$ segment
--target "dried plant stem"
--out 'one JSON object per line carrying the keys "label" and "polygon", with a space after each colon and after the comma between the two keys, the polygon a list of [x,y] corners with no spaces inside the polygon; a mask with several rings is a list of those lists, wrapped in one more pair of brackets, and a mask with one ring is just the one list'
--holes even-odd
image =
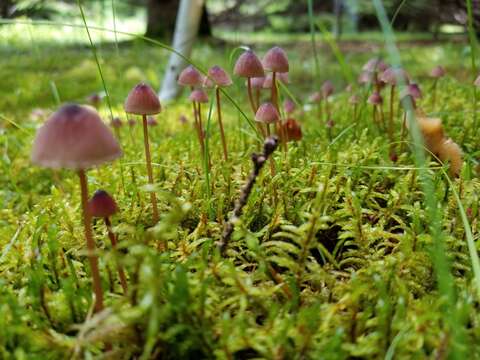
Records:
{"label": "dried plant stem", "polygon": [[[104,221],[107,228],[109,238],[112,244],[112,248],[117,251],[117,238],[113,232],[111,227],[111,223],[109,218],[105,216]],[[117,264],[117,269],[119,276],[120,282],[124,293],[126,296],[128,292],[128,288],[126,276],[122,266],[119,264]]]}
{"label": "dried plant stem", "polygon": [[80,181],[81,193],[81,199],[83,214],[83,218],[85,237],[88,251],[87,255],[90,265],[93,285],[93,289],[95,296],[95,303],[94,308],[96,313],[103,310],[103,291],[102,289],[98,263],[98,258],[95,254],[95,250],[96,248],[92,233],[92,220],[90,212],[88,210],[88,185],[85,170],[81,169],[78,172]]}
{"label": "dried plant stem", "polygon": [[256,153],[252,154],[253,170],[249,177],[247,182],[242,189],[239,198],[235,203],[233,212],[229,220],[226,224],[223,231],[221,239],[217,244],[221,253],[224,255],[234,229],[235,224],[240,217],[243,209],[246,204],[253,187],[260,172],[265,163],[276,148],[278,144],[278,141],[276,137],[270,137],[265,140],[262,154],[258,154]]}
{"label": "dried plant stem", "polygon": [[[148,130],[147,116],[142,114],[143,122],[144,143],[145,149],[146,163],[148,179],[149,185],[153,185],[154,182],[153,177],[153,172],[152,168],[151,159]],[[159,218],[157,202],[156,195],[154,191],[150,191],[150,197],[152,206],[153,216],[153,221],[155,224],[158,222]]]}
{"label": "dried plant stem", "polygon": [[228,161],[228,152],[227,147],[222,120],[221,109],[220,90],[221,89],[217,86],[215,90],[216,94],[216,98],[217,110],[218,120],[220,131],[223,150],[224,158],[225,161]]}

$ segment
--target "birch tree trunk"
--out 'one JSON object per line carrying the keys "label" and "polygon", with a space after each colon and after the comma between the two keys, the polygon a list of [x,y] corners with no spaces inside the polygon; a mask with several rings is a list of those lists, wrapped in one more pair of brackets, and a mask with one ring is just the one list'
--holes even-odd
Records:
{"label": "birch tree trunk", "polygon": [[[177,51],[185,56],[189,57],[198,33],[204,2],[204,0],[181,0],[178,10],[172,47]],[[166,101],[174,99],[179,93],[180,89],[177,83],[177,78],[179,73],[186,65],[185,61],[177,55],[172,52],[167,66],[159,96],[161,100]]]}

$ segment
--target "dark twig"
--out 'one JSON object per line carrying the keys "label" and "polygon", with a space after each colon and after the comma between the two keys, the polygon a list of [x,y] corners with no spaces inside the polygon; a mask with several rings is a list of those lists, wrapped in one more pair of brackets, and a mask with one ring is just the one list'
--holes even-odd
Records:
{"label": "dark twig", "polygon": [[243,208],[246,204],[254,184],[262,168],[267,160],[277,147],[278,143],[278,138],[274,136],[267,138],[264,143],[263,152],[262,154],[252,153],[252,160],[254,167],[252,172],[249,177],[247,182],[242,189],[239,198],[236,202],[233,212],[229,220],[225,225],[221,240],[217,244],[222,254],[224,254],[234,229],[235,223],[241,216]]}

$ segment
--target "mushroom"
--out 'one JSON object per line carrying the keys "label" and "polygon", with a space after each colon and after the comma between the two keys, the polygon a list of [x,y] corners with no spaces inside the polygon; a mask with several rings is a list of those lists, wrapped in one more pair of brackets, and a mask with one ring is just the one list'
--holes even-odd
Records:
{"label": "mushroom", "polygon": [[[88,203],[88,207],[90,212],[93,217],[99,218],[103,218],[106,226],[109,238],[112,244],[112,247],[115,251],[117,247],[117,238],[113,232],[111,227],[110,216],[114,215],[118,210],[117,204],[110,194],[105,191],[100,189],[96,191]],[[117,263],[117,268],[119,275],[120,281],[124,294],[126,295],[128,290],[127,281],[125,273],[121,265]]]}
{"label": "mushroom", "polygon": [[95,244],[92,233],[91,215],[88,209],[88,185],[86,175],[86,169],[111,161],[121,156],[122,152],[117,141],[107,126],[103,123],[98,114],[93,108],[72,104],[63,106],[53,114],[49,118],[37,132],[33,145],[31,156],[32,162],[43,167],[58,169],[65,168],[77,171],[80,181],[84,228],[86,241],[95,297],[95,312],[103,310],[103,293],[98,265],[98,258],[95,252]]}
{"label": "mushroom", "polygon": [[255,108],[254,115],[260,104],[260,93],[263,88],[263,85],[265,81],[265,77],[263,76],[259,77],[251,78],[251,81],[250,79],[252,89],[255,89],[255,100],[256,100],[255,104]]}
{"label": "mushroom", "polygon": [[227,147],[222,120],[221,110],[220,89],[222,87],[226,87],[231,85],[232,81],[230,77],[220,66],[214,66],[209,69],[208,74],[209,78],[214,82],[215,86],[215,90],[217,110],[218,120],[220,131],[223,150],[224,158],[225,161],[228,161],[228,152]]}
{"label": "mushroom", "polygon": [[328,98],[332,95],[334,91],[334,87],[332,82],[329,80],[327,80],[322,84],[321,89],[321,95],[325,102],[325,110],[327,119],[331,118],[331,113],[328,101]]}
{"label": "mushroom", "polygon": [[[373,105],[373,119],[374,123],[378,124],[382,123],[384,126],[383,121],[383,107],[382,109],[383,100],[382,96],[376,91],[374,91],[370,96],[367,101],[369,104]],[[377,107],[381,108],[380,109],[380,121],[377,120]]]}
{"label": "mushroom", "polygon": [[[140,83],[134,87],[128,95],[125,101],[124,108],[127,113],[142,116],[144,138],[144,142],[148,180],[149,184],[153,185],[154,184],[151,158],[149,142],[147,116],[150,115],[154,115],[160,113],[161,107],[158,97],[151,87],[144,83]],[[159,219],[156,195],[154,191],[150,191],[150,196],[153,214],[153,222],[157,223]]]}
{"label": "mushroom", "polygon": [[267,128],[267,136],[270,136],[270,124],[273,124],[278,122],[280,118],[280,116],[276,108],[272,103],[268,102],[260,105],[256,113],[255,118],[256,121],[265,124]]}
{"label": "mushroom", "polygon": [[263,78],[265,74],[263,67],[261,62],[255,53],[251,50],[247,50],[238,58],[236,62],[233,70],[234,74],[238,76],[247,78],[247,89],[249,101],[254,115],[258,109],[259,103],[257,98],[257,102],[254,102],[252,91],[252,78]]}
{"label": "mushroom", "polygon": [[303,136],[300,124],[299,125],[298,121],[292,118],[288,118],[283,125],[284,129],[283,133],[286,137],[286,141],[299,141],[301,140]]}
{"label": "mushroom", "polygon": [[272,72],[271,100],[272,103],[278,111],[278,107],[276,75],[278,73],[288,73],[289,69],[289,65],[286,53],[282,48],[277,46],[270,49],[265,55],[262,60],[262,65],[266,71]]}
{"label": "mushroom", "polygon": [[285,112],[285,114],[290,115],[294,112],[296,108],[296,104],[291,100],[289,99],[285,99],[283,103],[283,107]]}
{"label": "mushroom", "polygon": [[457,144],[451,139],[447,137],[442,143],[438,151],[438,156],[440,160],[444,163],[449,162],[450,166],[449,171],[452,176],[457,177],[460,175],[461,170],[463,162],[462,157],[462,153],[461,149],[458,144]]}

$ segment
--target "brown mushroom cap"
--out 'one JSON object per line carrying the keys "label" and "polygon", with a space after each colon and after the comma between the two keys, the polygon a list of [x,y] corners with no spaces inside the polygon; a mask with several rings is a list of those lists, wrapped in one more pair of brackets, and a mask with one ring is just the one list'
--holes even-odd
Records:
{"label": "brown mushroom cap", "polygon": [[58,111],[51,115],[42,127],[38,129],[34,142],[31,157],[32,162],[43,167],[55,168],[86,169],[115,159],[121,156],[122,152],[117,141],[109,129],[102,121],[96,111],[91,108],[74,104],[69,104],[61,107]]}
{"label": "brown mushroom cap", "polygon": [[184,86],[200,86],[203,80],[203,77],[197,69],[191,65],[188,65],[179,75],[178,80],[178,84]]}
{"label": "brown mushroom cap", "polygon": [[215,66],[211,67],[208,71],[208,75],[210,78],[217,86],[222,87],[230,86],[232,83],[232,81],[230,77],[226,71],[219,66]]}
{"label": "brown mushroom cap", "polygon": [[441,119],[437,118],[417,117],[417,123],[420,130],[423,136],[426,148],[433,153],[438,153],[443,143],[444,139],[444,132],[442,124]]}
{"label": "brown mushroom cap", "polygon": [[117,205],[115,201],[109,193],[105,191],[100,189],[101,190],[97,190],[89,201],[88,204],[89,211],[93,217],[104,218],[110,217],[118,211]]}
{"label": "brown mushroom cap", "polygon": [[157,95],[153,89],[145,83],[140,83],[133,88],[130,92],[125,101],[124,108],[127,113],[139,115],[152,115],[160,113],[161,109],[160,102]]}
{"label": "brown mushroom cap", "polygon": [[278,121],[280,117],[278,113],[278,112],[273,104],[269,102],[261,104],[256,113],[255,118],[256,121],[261,122],[268,124],[270,124]]}
{"label": "brown mushroom cap", "polygon": [[262,63],[265,70],[273,72],[277,72],[284,73],[289,71],[289,65],[287,56],[285,52],[282,48],[278,47],[273,47],[267,52],[263,58]]}
{"label": "brown mushroom cap", "polygon": [[367,100],[367,102],[373,105],[380,105],[383,103],[383,99],[381,95],[376,91],[372,93]]}
{"label": "brown mushroom cap", "polygon": [[444,139],[441,145],[438,150],[438,156],[443,163],[448,162],[450,163],[450,167],[449,171],[452,176],[459,176],[463,164],[462,155],[462,151],[458,144],[456,144],[452,139],[448,138]]}
{"label": "brown mushroom cap", "polygon": [[264,77],[264,70],[262,64],[260,60],[254,52],[250,50],[246,50],[238,59],[234,67],[234,74],[241,77],[253,78],[258,77]]}

